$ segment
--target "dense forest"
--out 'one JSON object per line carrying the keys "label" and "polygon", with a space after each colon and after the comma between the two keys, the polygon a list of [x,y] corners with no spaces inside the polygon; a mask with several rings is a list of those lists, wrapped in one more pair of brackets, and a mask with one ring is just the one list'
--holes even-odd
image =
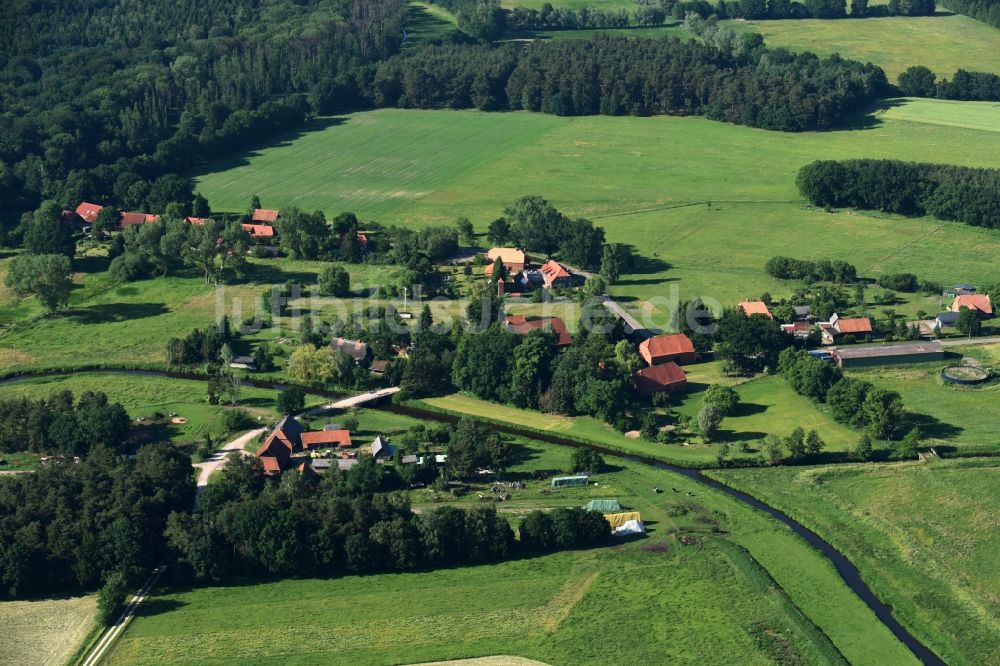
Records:
{"label": "dense forest", "polygon": [[1000,170],[902,161],[901,160],[866,160],[817,161],[801,168],[797,178],[798,189],[813,205],[855,207],[911,215],[932,215],[943,220],[953,220],[974,226],[1000,228]]}
{"label": "dense forest", "polygon": [[713,119],[783,131],[830,129],[847,114],[860,110],[888,89],[882,69],[833,56],[822,60],[812,54],[797,54],[764,48],[760,36],[750,33],[713,45],[667,37],[656,39],[636,39],[598,35],[589,40],[536,42],[524,47],[465,44],[436,45],[419,52],[394,57],[379,65],[374,78],[374,100],[377,105],[416,108],[467,108],[540,111],[560,115],[604,114],[609,115],[704,115]]}
{"label": "dense forest", "polygon": [[104,446],[97,446],[80,464],[67,463],[45,466],[36,473],[9,477],[0,481],[0,596],[22,597],[78,587],[92,588],[113,574],[121,575],[132,584],[141,581],[166,553],[164,532],[170,512],[190,510],[196,490],[189,457],[168,443],[144,446],[131,461]]}
{"label": "dense forest", "polygon": [[994,27],[1000,28],[1000,0],[948,0],[948,9],[965,15]]}

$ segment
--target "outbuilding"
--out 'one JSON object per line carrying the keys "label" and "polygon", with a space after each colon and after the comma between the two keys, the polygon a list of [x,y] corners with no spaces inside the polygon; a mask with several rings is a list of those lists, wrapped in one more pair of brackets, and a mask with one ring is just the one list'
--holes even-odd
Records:
{"label": "outbuilding", "polygon": [[930,361],[939,361],[944,359],[944,349],[938,340],[933,341],[878,345],[855,346],[830,349],[831,353],[838,366],[845,368],[858,368],[898,364],[909,364]]}

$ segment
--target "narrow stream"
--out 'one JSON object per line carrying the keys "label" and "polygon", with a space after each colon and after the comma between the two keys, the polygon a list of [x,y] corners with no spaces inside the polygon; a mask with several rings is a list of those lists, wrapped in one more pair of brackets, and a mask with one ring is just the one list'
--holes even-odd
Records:
{"label": "narrow stream", "polygon": [[[890,607],[881,602],[862,579],[858,570],[843,554],[818,535],[782,512],[751,496],[702,475],[699,471],[680,467],[654,460],[626,454],[599,446],[557,436],[484,421],[485,425],[499,432],[564,446],[593,449],[603,454],[644,464],[681,475],[707,487],[721,492],[749,506],[764,512],[789,527],[832,562],[844,582],[873,612],[880,621],[925,665],[944,666],[945,662],[913,636],[894,618]],[[406,405],[385,404],[375,407],[382,410],[419,419],[455,424],[460,417]],[[150,376],[206,381],[207,377],[203,375],[152,370],[105,369],[79,371],[79,374],[98,373]],[[0,380],[0,386],[37,377],[78,374],[73,372],[45,372],[20,375]],[[243,385],[283,390],[283,385],[273,382],[246,380]],[[343,394],[301,387],[308,393],[331,397],[342,397]]]}

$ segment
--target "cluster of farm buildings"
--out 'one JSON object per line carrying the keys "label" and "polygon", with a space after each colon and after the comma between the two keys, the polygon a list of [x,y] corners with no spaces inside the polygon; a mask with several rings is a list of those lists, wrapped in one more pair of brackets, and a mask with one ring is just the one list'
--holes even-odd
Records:
{"label": "cluster of farm buildings", "polygon": [[[250,216],[250,222],[240,224],[253,240],[268,242],[276,236],[276,230],[274,224],[280,216],[279,211],[268,209],[255,209]],[[63,221],[86,232],[96,223],[98,216],[104,207],[98,204],[82,202],[73,210],[63,211],[62,216]],[[128,211],[119,213],[118,228],[123,229],[133,226],[154,222],[160,219],[159,215],[141,212]],[[190,224],[201,226],[208,222],[209,218],[194,217],[189,216],[184,219]]]}

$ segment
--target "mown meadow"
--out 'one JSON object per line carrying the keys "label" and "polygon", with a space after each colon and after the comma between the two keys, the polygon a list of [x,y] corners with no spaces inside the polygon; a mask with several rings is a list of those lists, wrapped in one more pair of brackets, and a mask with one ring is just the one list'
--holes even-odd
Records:
{"label": "mown meadow", "polygon": [[[406,663],[514,653],[550,664],[649,663],[679,662],[767,664],[789,658],[807,663],[832,664],[877,659],[882,663],[915,663],[910,655],[842,583],[830,563],[781,525],[685,478],[624,461],[608,459],[611,468],[594,478],[601,486],[545,492],[548,482],[531,480],[534,471],[568,463],[569,449],[529,441],[511,473],[528,479],[525,489],[497,507],[514,521],[525,508],[580,505],[593,497],[614,497],[642,513],[650,532],[646,538],[609,548],[562,553],[490,565],[416,573],[337,578],[275,581],[257,580],[193,589],[179,583],[165,585],[139,614],[110,657],[110,663],[260,663]],[[427,491],[411,491],[417,507],[474,501],[474,493],[464,500],[428,499]],[[296,620],[278,625],[261,620],[276,614]]]}
{"label": "mown meadow", "polygon": [[996,664],[996,637],[1000,632],[1000,581],[995,564],[1000,541],[997,486],[1000,481],[1000,466],[990,459],[883,465],[857,465],[832,467],[713,471],[710,475],[781,509],[821,535],[849,557],[878,595],[893,607],[895,614],[948,664]]}

